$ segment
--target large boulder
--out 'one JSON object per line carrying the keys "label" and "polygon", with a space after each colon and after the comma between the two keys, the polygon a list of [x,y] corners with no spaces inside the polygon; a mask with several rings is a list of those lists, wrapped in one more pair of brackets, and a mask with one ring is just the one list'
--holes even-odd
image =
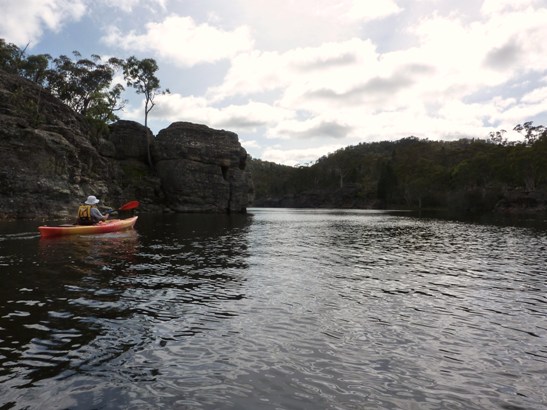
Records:
{"label": "large boulder", "polygon": [[175,212],[244,212],[252,199],[253,189],[251,177],[246,168],[247,154],[240,144],[235,133],[223,130],[216,130],[203,125],[177,121],[159,133],[152,148],[152,157],[166,197],[166,204]]}
{"label": "large boulder", "polygon": [[150,159],[149,150],[153,142],[154,137],[150,129],[134,121],[120,120],[109,126],[109,132],[104,138],[111,146],[108,152],[115,158],[119,160],[135,159],[144,163],[149,163]]}
{"label": "large boulder", "polygon": [[120,120],[109,126],[109,131],[104,137],[100,152],[106,156],[115,159],[121,171],[121,175],[115,187],[120,191],[120,200],[139,199],[142,211],[160,212],[164,210],[164,198],[160,180],[155,173],[151,163],[150,148],[153,143],[154,137],[150,129],[134,121]]}

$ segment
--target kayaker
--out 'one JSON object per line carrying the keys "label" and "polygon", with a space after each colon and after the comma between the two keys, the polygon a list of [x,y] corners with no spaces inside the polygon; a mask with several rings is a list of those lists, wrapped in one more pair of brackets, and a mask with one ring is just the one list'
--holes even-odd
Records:
{"label": "kayaker", "polygon": [[106,220],[109,216],[108,214],[104,215],[100,212],[96,205],[101,201],[91,194],[79,208],[78,211],[78,217],[77,224],[82,225],[93,225]]}

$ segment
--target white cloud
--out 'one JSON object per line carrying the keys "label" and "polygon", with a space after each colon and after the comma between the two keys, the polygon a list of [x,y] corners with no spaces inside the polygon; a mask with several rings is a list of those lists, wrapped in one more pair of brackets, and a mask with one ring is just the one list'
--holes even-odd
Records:
{"label": "white cloud", "polygon": [[[107,51],[93,50],[100,54],[148,55],[158,60],[162,84],[169,84],[172,94],[159,97],[149,119],[155,124],[171,121],[193,121],[237,132],[258,157],[281,162],[310,160],[343,146],[360,142],[399,138],[411,135],[430,138],[454,138],[458,136],[485,136],[492,127],[512,128],[513,124],[531,120],[538,122],[547,115],[547,41],[547,5],[544,0],[495,0],[452,2],[436,0],[380,0],[373,2],[358,0],[245,0],[194,2],[177,2],[165,0],[121,0],[117,2],[78,0],[10,1],[0,0],[5,17],[0,32],[9,32],[6,41],[39,39],[43,31],[76,27],[64,23],[81,19],[88,4],[97,13],[82,21],[82,25],[100,15],[102,24],[114,27],[103,38]],[[144,114],[142,105],[126,111],[125,116],[142,122]],[[77,38],[78,33],[71,31],[65,38]],[[91,33],[92,29],[86,27],[80,32]]]}
{"label": "white cloud", "polygon": [[[171,121],[187,121],[207,124],[211,127],[229,129],[239,133],[256,132],[258,128],[273,125],[292,117],[295,113],[269,104],[251,101],[240,105],[231,105],[219,107],[212,106],[206,98],[192,96],[186,97],[176,93],[158,96],[155,100],[156,105],[150,115],[155,118]],[[142,107],[138,110],[142,111]]]}
{"label": "white cloud", "polygon": [[280,139],[284,140],[297,139],[303,139],[310,140],[323,138],[332,139],[345,139],[352,130],[351,126],[336,118],[327,114],[313,116],[312,118],[302,120],[296,119],[289,119],[273,124],[268,130],[266,136],[271,139]]}
{"label": "white cloud", "polygon": [[268,161],[291,166],[313,162],[322,156],[335,151],[343,147],[343,145],[324,145],[311,148],[293,149],[281,149],[278,147],[273,147],[265,149],[261,157],[262,160]]}
{"label": "white cloud", "polygon": [[[277,104],[285,109],[304,110],[315,115],[325,112],[336,112],[343,116],[343,112],[358,104],[362,114],[398,109],[421,101],[430,106],[442,105],[447,100],[469,96],[486,87],[495,87],[505,83],[521,70],[529,69],[525,61],[531,61],[530,67],[540,68],[546,65],[541,61],[547,53],[543,53],[542,46],[538,49],[526,48],[521,37],[540,37],[545,29],[538,25],[542,17],[540,12],[540,18],[529,15],[509,21],[490,21],[482,23],[465,24],[456,18],[433,15],[422,20],[412,32],[419,35],[420,43],[414,47],[380,55],[370,40],[353,39],[342,42],[326,43],[320,46],[294,49],[284,52],[266,52],[256,51],[241,54],[234,58],[222,84],[209,89],[208,96],[213,101],[219,102],[235,96],[258,95],[276,90],[282,94]],[[503,36],[499,35],[501,22],[505,31]],[[518,43],[510,43],[514,38],[520,38]],[[346,118],[349,125],[355,120]],[[524,60],[515,60],[517,56]]]}
{"label": "white cloud", "polygon": [[215,109],[209,105],[207,100],[203,97],[189,96],[183,96],[177,93],[158,96],[155,100],[156,105],[150,114],[151,116],[171,121],[193,121],[208,124]]}
{"label": "white cloud", "polygon": [[[227,12],[233,21],[246,21],[254,27],[253,35],[260,49],[266,51],[276,50],[282,52],[297,47],[310,47],[317,46],[326,42],[341,41],[359,34],[362,28],[362,24],[374,20],[384,19],[401,11],[394,0],[377,0],[373,1],[355,0],[279,0],[275,1],[267,0],[234,0],[226,3]],[[219,2],[216,7],[221,7]]]}
{"label": "white cloud", "polygon": [[219,109],[215,112],[211,122],[217,126],[224,127],[229,127],[238,130],[256,131],[257,127],[270,126],[286,119],[294,117],[294,112],[265,103],[250,101],[248,103],[239,105],[230,105]]}
{"label": "white cloud", "polygon": [[279,53],[275,52],[265,52],[253,51],[248,53],[243,53],[236,56],[231,60],[231,67],[226,76],[222,85],[210,88],[207,94],[214,101],[221,101],[229,97],[240,95],[246,95],[264,92],[280,88],[284,84],[283,73],[283,68],[280,63]]}
{"label": "white cloud", "polygon": [[239,140],[242,146],[247,150],[260,148],[260,144],[255,140],[248,140],[241,138],[239,138]]}
{"label": "white cloud", "polygon": [[108,7],[120,9],[122,11],[128,13],[132,12],[135,8],[136,7],[140,4],[141,0],[118,0],[114,1],[108,0],[102,0],[101,3]]}
{"label": "white cloud", "polygon": [[542,88],[535,89],[530,92],[526,94],[522,97],[521,101],[525,103],[538,103],[547,106],[547,87],[540,87]]}
{"label": "white cloud", "polygon": [[2,0],[0,3],[0,8],[2,11],[2,23],[0,27],[0,38],[4,38],[8,42],[23,46],[30,43],[31,47],[39,40],[45,30],[50,30],[56,32],[61,30],[65,22],[77,21],[83,16],[86,11],[86,6],[83,0],[68,1],[66,0],[20,0],[16,1]]}
{"label": "white cloud", "polygon": [[510,13],[492,17],[484,26],[483,35],[492,40],[488,43],[487,57],[486,62],[499,62],[502,70],[508,66],[521,71],[535,70],[542,73],[547,67],[547,44],[544,40],[547,36],[547,8],[537,10],[529,9],[519,12]]}
{"label": "white cloud", "polygon": [[484,0],[481,8],[481,12],[487,15],[498,14],[498,13],[509,12],[526,9],[535,6],[540,6],[544,0],[521,0],[517,1],[511,0]]}
{"label": "white cloud", "polygon": [[372,2],[368,2],[360,0],[352,0],[349,10],[346,14],[346,18],[349,20],[366,21],[381,19],[398,13],[402,11],[395,1],[391,0],[376,0]]}
{"label": "white cloud", "polygon": [[135,12],[137,8],[142,6],[146,8],[151,11],[155,11],[158,10],[162,11],[166,10],[166,2],[169,0],[118,0],[114,1],[110,0],[101,0],[101,3],[105,6],[111,8],[119,9],[126,13],[130,13]]}
{"label": "white cloud", "polygon": [[283,89],[286,98],[296,98],[308,91],[319,89],[326,86],[339,90],[343,90],[351,86],[355,81],[374,73],[377,68],[377,54],[371,42],[354,38],[343,42],[333,43],[326,43],[318,47],[297,48],[283,53],[254,51],[240,54],[231,60],[231,66],[223,81],[222,85],[210,88],[208,94],[213,101],[220,101],[233,96],[258,94],[274,90]]}
{"label": "white cloud", "polygon": [[528,121],[540,115],[546,116],[547,112],[546,106],[547,102],[547,90],[543,88],[531,92],[523,96],[521,100],[516,103],[509,106],[502,111],[496,112],[496,119],[501,123],[508,124],[511,128],[518,123]]}
{"label": "white cloud", "polygon": [[117,27],[111,27],[103,39],[108,45],[121,47],[126,50],[132,51],[151,52],[180,66],[191,66],[201,63],[211,63],[236,56],[239,53],[251,49],[253,44],[248,27],[241,26],[231,31],[226,31],[207,24],[198,24],[190,17],[183,17],[171,15],[159,23],[147,23],[143,35],[133,31],[124,34]]}
{"label": "white cloud", "polygon": [[264,148],[261,158],[284,163],[294,163],[317,154],[316,149],[292,148],[297,142],[323,146],[318,151],[334,145],[324,143],[335,140],[342,145],[354,144],[364,140],[395,139],[412,135],[425,138],[485,137],[493,124],[506,126],[508,120],[517,123],[527,116],[545,113],[544,89],[518,97],[505,97],[487,92],[514,84],[516,79],[528,72],[544,73],[547,68],[547,46],[539,39],[547,38],[546,9],[526,9],[495,14],[484,20],[463,21],[458,14],[433,14],[425,16],[408,31],[417,41],[414,46],[380,54],[372,40],[355,38],[280,51],[249,50],[236,54],[230,61],[231,65],[221,84],[209,88],[205,98],[200,103],[177,111],[198,121],[235,130],[240,133],[263,131],[273,144],[283,140],[283,146]]}

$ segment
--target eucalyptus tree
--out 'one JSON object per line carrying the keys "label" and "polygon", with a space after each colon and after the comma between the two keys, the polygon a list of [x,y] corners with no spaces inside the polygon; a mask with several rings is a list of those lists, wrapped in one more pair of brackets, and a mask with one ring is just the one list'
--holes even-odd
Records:
{"label": "eucalyptus tree", "polygon": [[21,60],[19,68],[19,73],[24,77],[36,83],[41,86],[45,86],[47,83],[47,78],[49,69],[49,65],[52,58],[49,54],[39,54],[37,55],[31,55]]}
{"label": "eucalyptus tree", "polygon": [[112,58],[103,63],[99,55],[92,55],[90,59],[81,57],[80,52],[74,51],[75,61],[63,54],[53,60],[53,69],[49,70],[47,78],[47,86],[53,94],[73,109],[86,117],[106,121],[111,121],[116,119],[114,112],[120,108],[118,101],[124,88],[120,84],[112,85],[116,69],[123,67],[123,60]]}
{"label": "eucalyptus tree", "polygon": [[547,136],[547,127],[542,125],[534,126],[533,121],[529,121],[522,124],[519,124],[514,127],[514,130],[524,135],[527,144],[531,145],[543,136]]}
{"label": "eucalyptus tree", "polygon": [[147,128],[147,123],[148,115],[155,105],[154,99],[159,94],[165,94],[170,92],[169,89],[163,90],[160,87],[160,81],[155,74],[158,69],[158,66],[155,60],[151,58],[147,58],[140,60],[134,56],[130,56],[125,62],[123,66],[123,74],[128,86],[135,88],[137,94],[143,94],[145,98],[145,115],[144,124]]}
{"label": "eucalyptus tree", "polygon": [[525,143],[515,148],[511,159],[515,162],[517,172],[521,175],[526,190],[530,192],[536,190],[538,186],[546,183],[547,177],[547,127],[540,125],[534,126],[532,121],[514,126],[514,130],[524,135]]}
{"label": "eucalyptus tree", "polygon": [[19,74],[19,69],[20,63],[23,57],[24,53],[19,47],[12,43],[7,43],[4,39],[0,39],[0,69],[13,74]]}

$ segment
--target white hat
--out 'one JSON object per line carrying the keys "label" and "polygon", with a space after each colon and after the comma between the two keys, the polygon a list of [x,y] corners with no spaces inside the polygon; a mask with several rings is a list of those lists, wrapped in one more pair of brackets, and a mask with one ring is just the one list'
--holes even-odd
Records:
{"label": "white hat", "polygon": [[93,205],[99,203],[100,201],[95,197],[96,196],[90,195],[85,202],[85,204],[89,205]]}

